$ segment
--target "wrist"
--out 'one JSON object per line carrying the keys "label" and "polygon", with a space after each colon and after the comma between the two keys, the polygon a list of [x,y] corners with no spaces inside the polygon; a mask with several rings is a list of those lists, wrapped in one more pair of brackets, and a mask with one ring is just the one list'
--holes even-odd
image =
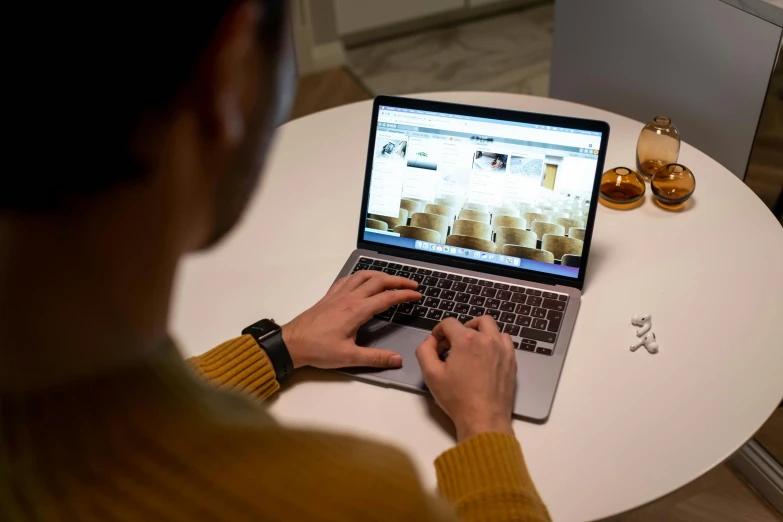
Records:
{"label": "wrist", "polygon": [[492,419],[472,420],[463,422],[455,423],[458,444],[476,435],[484,433],[503,433],[514,436],[515,435],[513,430],[510,417],[507,419]]}
{"label": "wrist", "polygon": [[294,369],[298,369],[309,364],[302,360],[301,351],[299,347],[301,343],[296,333],[295,328],[292,328],[291,323],[286,324],[281,326],[281,334],[283,341],[287,347],[292,360]]}

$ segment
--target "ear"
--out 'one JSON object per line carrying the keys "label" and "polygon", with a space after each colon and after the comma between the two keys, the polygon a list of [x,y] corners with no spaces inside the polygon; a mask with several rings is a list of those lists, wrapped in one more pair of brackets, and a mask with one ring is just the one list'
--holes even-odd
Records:
{"label": "ear", "polygon": [[205,106],[210,111],[206,118],[209,123],[211,138],[221,143],[228,148],[234,148],[240,145],[245,137],[247,110],[254,102],[247,99],[249,76],[248,71],[254,67],[247,62],[257,60],[258,25],[262,15],[261,8],[257,2],[243,1],[235,5],[227,11],[212,41],[202,78],[206,88]]}

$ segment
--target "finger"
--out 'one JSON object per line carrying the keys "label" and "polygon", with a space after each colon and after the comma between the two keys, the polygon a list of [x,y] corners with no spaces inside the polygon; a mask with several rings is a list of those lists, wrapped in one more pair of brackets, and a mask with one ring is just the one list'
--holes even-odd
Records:
{"label": "finger", "polygon": [[425,383],[429,385],[428,380],[430,380],[444,370],[444,362],[440,359],[437,347],[438,343],[436,339],[433,335],[429,335],[416,349],[416,356],[420,366]]}
{"label": "finger", "polygon": [[454,339],[465,330],[465,326],[457,320],[453,318],[447,318],[436,325],[431,334],[439,341],[445,339],[450,340]]}
{"label": "finger", "polygon": [[491,316],[487,315],[483,315],[473,319],[463,325],[468,328],[471,328],[483,333],[498,333],[499,329],[497,323]]}
{"label": "finger", "polygon": [[389,350],[373,348],[363,348],[355,345],[355,349],[350,351],[346,365],[356,367],[391,368],[398,368],[402,366],[402,357],[395,352]]}
{"label": "finger", "polygon": [[411,290],[390,290],[373,296],[363,300],[364,304],[365,316],[364,322],[374,315],[386,310],[394,305],[406,302],[414,302],[420,300],[422,296],[421,293]]}
{"label": "finger", "polygon": [[513,341],[511,337],[508,333],[502,333],[501,335],[503,342],[503,344],[507,351],[511,350],[510,351],[510,353],[513,353],[514,348]]}
{"label": "finger", "polygon": [[373,296],[387,290],[409,289],[413,290],[419,286],[417,282],[406,278],[378,272],[375,276],[368,279],[355,290],[362,296],[367,297]]}
{"label": "finger", "polygon": [[352,291],[360,286],[369,279],[379,274],[383,274],[381,272],[366,270],[362,271],[358,271],[351,275],[346,278],[346,281],[343,287],[344,291]]}
{"label": "finger", "polygon": [[350,279],[351,275],[341,278],[334,282],[325,295],[327,296],[331,296],[336,294],[345,286],[346,282]]}

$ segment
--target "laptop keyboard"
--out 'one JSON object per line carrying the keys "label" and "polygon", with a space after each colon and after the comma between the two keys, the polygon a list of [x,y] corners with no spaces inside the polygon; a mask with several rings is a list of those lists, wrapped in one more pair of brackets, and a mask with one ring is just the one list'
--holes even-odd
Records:
{"label": "laptop keyboard", "polygon": [[480,315],[488,315],[494,318],[501,330],[511,336],[516,349],[547,355],[553,355],[554,346],[568,301],[568,295],[455,274],[365,257],[361,257],[351,273],[361,270],[375,270],[410,279],[419,283],[418,291],[423,294],[419,302],[396,305],[375,317],[396,324],[431,330],[442,320],[451,317],[465,323]]}

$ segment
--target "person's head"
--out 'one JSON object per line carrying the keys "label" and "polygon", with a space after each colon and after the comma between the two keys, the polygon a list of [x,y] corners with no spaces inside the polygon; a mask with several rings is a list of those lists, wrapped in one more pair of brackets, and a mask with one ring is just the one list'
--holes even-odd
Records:
{"label": "person's head", "polygon": [[21,69],[15,74],[32,99],[27,117],[34,125],[29,129],[20,129],[24,151],[16,151],[27,159],[24,172],[7,172],[0,193],[0,219],[76,215],[116,200],[116,208],[131,208],[122,219],[156,221],[183,250],[206,247],[227,232],[237,221],[257,182],[274,129],[287,118],[295,91],[295,69],[286,0],[211,0],[186,4],[142,1],[101,6],[82,13],[68,4],[60,14],[44,9],[37,30],[41,51],[27,49]]}

